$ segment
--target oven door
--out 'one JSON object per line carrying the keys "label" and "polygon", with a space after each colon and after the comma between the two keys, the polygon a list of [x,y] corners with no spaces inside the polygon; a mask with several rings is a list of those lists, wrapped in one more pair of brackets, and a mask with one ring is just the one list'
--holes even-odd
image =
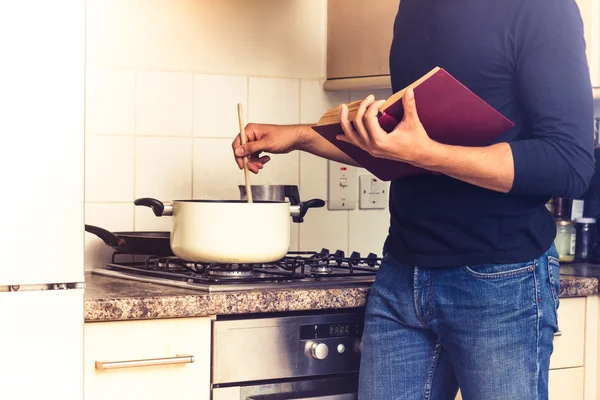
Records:
{"label": "oven door", "polygon": [[315,400],[319,399],[330,400],[357,400],[358,378],[357,374],[345,374],[345,375],[332,377],[297,381],[293,381],[272,383],[266,383],[244,386],[214,387],[212,391],[212,400]]}

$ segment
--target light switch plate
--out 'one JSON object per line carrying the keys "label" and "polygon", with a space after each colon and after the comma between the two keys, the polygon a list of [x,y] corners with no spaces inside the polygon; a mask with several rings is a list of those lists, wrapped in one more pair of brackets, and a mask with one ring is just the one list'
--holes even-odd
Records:
{"label": "light switch plate", "polygon": [[361,175],[359,178],[360,190],[359,205],[360,209],[385,209],[389,198],[388,187],[387,183],[378,179],[372,175]]}
{"label": "light switch plate", "polygon": [[328,161],[328,210],[352,210],[356,208],[358,195],[357,172],[357,168],[332,161]]}

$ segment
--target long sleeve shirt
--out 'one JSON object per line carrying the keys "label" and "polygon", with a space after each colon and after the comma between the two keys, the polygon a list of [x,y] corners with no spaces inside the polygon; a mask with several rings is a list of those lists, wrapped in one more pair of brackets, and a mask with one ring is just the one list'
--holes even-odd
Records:
{"label": "long sleeve shirt", "polygon": [[584,193],[594,172],[593,137],[593,105],[590,75],[586,59],[582,19],[575,0],[401,0],[394,28],[394,37],[390,54],[390,68],[394,92],[400,90],[436,66],[442,67],[516,125],[496,141],[509,143],[514,161],[514,182],[511,191],[507,194],[481,188],[447,176],[421,176],[398,180],[392,183],[390,197],[391,226],[385,249],[407,264],[425,267],[451,267],[478,264],[523,262],[537,258],[551,246],[556,234],[555,221],[545,205],[551,196],[577,198]]}

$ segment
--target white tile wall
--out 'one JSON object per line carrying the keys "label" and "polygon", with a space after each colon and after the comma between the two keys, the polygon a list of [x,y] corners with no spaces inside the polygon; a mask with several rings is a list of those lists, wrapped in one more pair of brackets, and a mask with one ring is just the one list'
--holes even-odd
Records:
{"label": "white tile wall", "polygon": [[86,140],[85,175],[85,198],[87,202],[125,202],[133,200],[134,176],[134,138],[130,136],[118,136],[88,135]]}
{"label": "white tile wall", "polygon": [[135,188],[135,198],[152,197],[166,201],[188,199],[192,196],[192,152],[193,138],[168,138],[138,137],[136,141]]}
{"label": "white tile wall", "polygon": [[237,108],[238,103],[243,104],[244,117],[247,121],[248,78],[241,76],[196,75],[194,77],[194,135],[197,137],[233,139],[239,132]]}
{"label": "white tile wall", "polygon": [[235,162],[231,145],[232,139],[194,139],[193,186],[193,197],[196,199],[239,199],[239,194],[238,185],[244,184],[244,172],[240,170]]}
{"label": "white tile wall", "polygon": [[384,242],[388,232],[389,224],[389,210],[357,210],[349,211],[349,247],[350,251],[357,251],[365,255],[371,252],[381,255]]}
{"label": "white tile wall", "polygon": [[100,68],[88,68],[86,75],[86,129],[87,133],[129,134],[133,134],[135,130],[135,75],[134,71]]}
{"label": "white tile wall", "polygon": [[249,80],[249,111],[247,119],[248,122],[275,124],[298,124],[300,120],[299,112],[299,107],[300,80],[294,79],[285,79],[255,78],[251,77]]}
{"label": "white tile wall", "polygon": [[329,211],[325,208],[313,209],[309,210],[300,227],[300,249],[308,251],[317,251],[323,248],[327,248],[332,252],[339,250],[348,251],[348,220],[349,216],[348,211],[343,210],[337,211]]}
{"label": "white tile wall", "polygon": [[337,107],[342,104],[349,102],[350,95],[348,91],[342,91],[328,92],[323,90],[322,82],[317,80],[301,80],[301,94],[301,124],[316,124],[324,113],[328,110]]}
{"label": "white tile wall", "polygon": [[137,128],[137,134],[145,135],[176,136],[191,136],[193,128],[193,74],[187,73],[148,72],[144,71],[137,74],[137,108],[136,112]]}
{"label": "white tile wall", "polygon": [[[243,173],[234,162],[231,143],[237,132],[237,102],[243,102],[247,121],[278,124],[315,123],[323,112],[351,99],[350,92],[323,92],[320,80],[309,80],[207,75],[169,72],[96,69],[92,74],[91,106],[99,110],[88,109],[86,156],[86,221],[113,230],[171,230],[171,217],[156,218],[149,208],[132,206],[133,199],[141,197],[153,197],[166,201],[189,198],[206,199],[239,199],[238,185],[244,184]],[[380,253],[388,228],[388,212],[375,210],[333,211],[324,208],[310,210],[302,224],[292,224],[290,250],[319,250],[324,247],[333,251],[338,250]],[[319,198],[327,201],[327,161],[309,154],[294,152],[289,154],[272,156],[272,161],[257,175],[250,175],[253,184],[284,184],[299,185],[302,199]],[[92,268],[107,262],[112,250],[90,234],[86,234],[86,268]]]}

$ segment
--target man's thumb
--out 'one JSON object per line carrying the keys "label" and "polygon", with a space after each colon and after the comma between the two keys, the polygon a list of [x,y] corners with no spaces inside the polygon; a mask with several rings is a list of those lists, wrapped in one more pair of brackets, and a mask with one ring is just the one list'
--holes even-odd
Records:
{"label": "man's thumb", "polygon": [[412,88],[408,88],[405,92],[402,98],[403,107],[404,111],[404,121],[418,120],[418,116],[416,106],[414,95],[414,92]]}
{"label": "man's thumb", "polygon": [[235,151],[236,156],[241,157],[245,156],[249,156],[254,153],[260,151],[260,144],[259,140],[254,142],[249,142],[242,146],[238,147]]}

